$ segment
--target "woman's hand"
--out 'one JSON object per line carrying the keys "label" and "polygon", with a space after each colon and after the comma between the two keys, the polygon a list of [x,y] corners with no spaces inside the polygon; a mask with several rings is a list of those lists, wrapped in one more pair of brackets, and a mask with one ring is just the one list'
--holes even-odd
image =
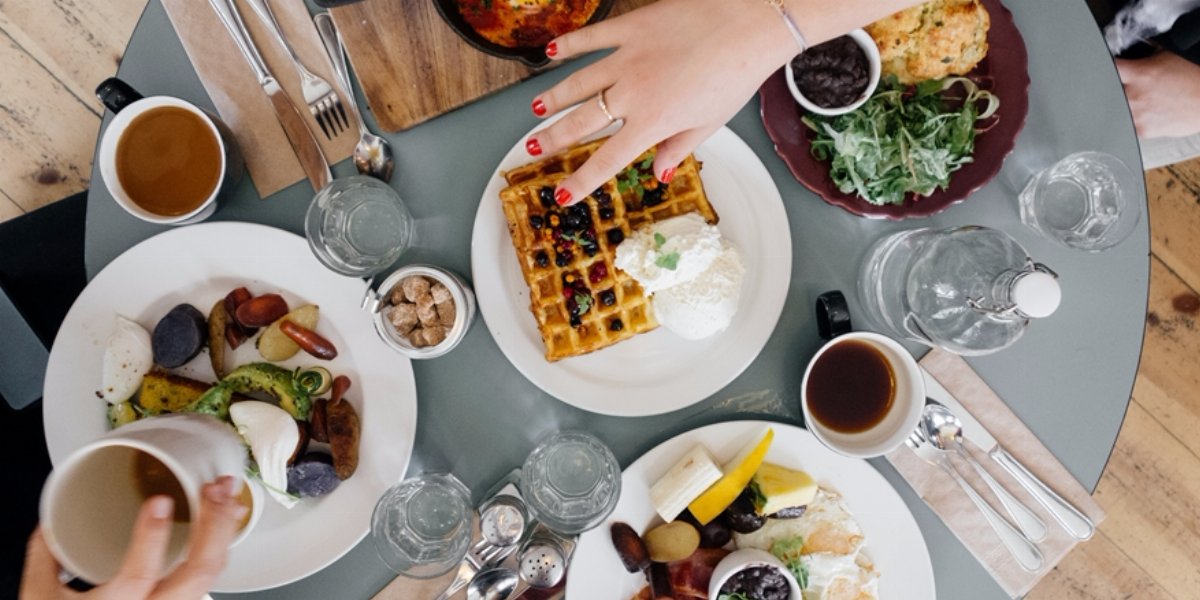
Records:
{"label": "woman's hand", "polygon": [[[597,99],[602,90],[610,115],[624,121],[622,128],[581,167],[561,183],[555,197],[559,204],[570,204],[591,193],[648,148],[658,143],[653,170],[660,181],[669,182],[677,165],[702,142],[726,123],[754,94],[762,83],[801,50],[775,9],[762,0],[660,0],[651,5],[559,37],[547,46],[547,54],[559,61],[602,49],[615,48],[613,54],[575,73],[533,100],[533,114],[546,118],[580,102],[580,109],[526,140],[526,148],[532,156],[554,154],[610,124]],[[786,0],[786,4],[810,46],[914,4],[916,0],[841,0],[833,6],[825,0]]]}
{"label": "woman's hand", "polygon": [[1173,53],[1164,51],[1145,59],[1135,60],[1116,59],[1119,74],[1124,86],[1138,136],[1143,139],[1169,137],[1181,137],[1200,133],[1200,112],[1197,108],[1200,103],[1200,66],[1190,62]]}
{"label": "woman's hand", "polygon": [[240,482],[228,476],[203,486],[201,508],[192,529],[187,557],[171,574],[162,577],[165,550],[169,542],[174,511],[172,498],[165,496],[154,496],[144,503],[135,523],[130,546],[118,573],[110,582],[83,593],[73,591],[59,581],[60,566],[51,554],[40,527],[33,533],[28,544],[20,597],[27,600],[68,599],[95,600],[197,600],[204,597],[225,566],[229,545],[236,536],[241,522],[249,509],[236,500],[235,493]]}

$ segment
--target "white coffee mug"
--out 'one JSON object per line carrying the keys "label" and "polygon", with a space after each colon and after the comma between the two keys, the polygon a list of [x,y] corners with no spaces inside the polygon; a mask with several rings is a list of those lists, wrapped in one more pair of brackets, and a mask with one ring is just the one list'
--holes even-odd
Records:
{"label": "white coffee mug", "polygon": [[[801,387],[801,403],[806,426],[818,440],[831,449],[844,455],[859,458],[870,458],[883,455],[899,447],[918,425],[924,408],[926,392],[919,366],[911,354],[902,346],[890,338],[875,333],[863,332],[851,332],[834,337],[819,349],[806,368]],[[836,431],[824,425],[811,414],[809,406],[808,387],[813,367],[828,350],[836,345],[855,341],[868,344],[880,353],[889,365],[894,377],[894,395],[892,404],[885,417],[873,426],[861,432],[847,433]]]}
{"label": "white coffee mug", "polygon": [[[110,78],[101,84],[96,91],[98,97],[115,115],[104,132],[99,145],[96,162],[107,189],[119,206],[135,217],[151,223],[173,225],[185,225],[203,221],[215,213],[218,199],[239,180],[244,169],[242,158],[230,131],[219,118],[187,101],[168,96],[143,97],[120,79]],[[220,171],[216,186],[200,205],[189,213],[171,216],[159,214],[148,210],[134,202],[122,185],[117,173],[117,149],[122,137],[130,125],[142,114],[163,107],[171,107],[183,109],[201,118],[217,141],[220,151]]]}
{"label": "white coffee mug", "polygon": [[[123,426],[76,451],[53,470],[44,487],[40,503],[41,524],[48,545],[65,570],[94,584],[106,582],[116,574],[128,548],[135,520],[145,499],[135,480],[134,459],[141,451],[150,455],[168,468],[182,487],[192,520],[199,513],[202,485],[224,475],[235,476],[240,482],[244,476],[247,454],[240,437],[230,425],[210,416],[194,414],[173,414],[146,419]],[[174,522],[164,567],[164,574],[172,569],[184,558],[190,533],[190,522]],[[261,505],[260,493],[253,504]]]}

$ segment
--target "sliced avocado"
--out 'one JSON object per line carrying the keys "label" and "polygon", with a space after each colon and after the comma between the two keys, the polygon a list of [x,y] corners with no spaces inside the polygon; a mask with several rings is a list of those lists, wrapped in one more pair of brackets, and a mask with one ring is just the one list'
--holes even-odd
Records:
{"label": "sliced avocado", "polygon": [[223,382],[211,388],[186,407],[183,411],[209,415],[228,421],[229,408],[234,390],[228,385]]}
{"label": "sliced avocado", "polygon": [[[280,406],[298,420],[307,421],[311,411],[311,397],[294,383],[293,372],[270,363],[259,362],[239,366],[221,381],[221,386],[228,386],[234,392],[247,393],[257,391],[265,392],[277,398],[280,402]],[[228,401],[225,405],[225,415],[228,411]]]}

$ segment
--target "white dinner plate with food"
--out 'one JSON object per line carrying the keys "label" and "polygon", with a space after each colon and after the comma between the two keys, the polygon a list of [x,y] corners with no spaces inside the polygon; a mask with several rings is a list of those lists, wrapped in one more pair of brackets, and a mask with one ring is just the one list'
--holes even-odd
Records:
{"label": "white dinner plate with food", "polygon": [[585,410],[616,416],[645,416],[677,410],[708,398],[736,378],[758,355],[773,332],[782,311],[791,278],[792,248],[788,218],[779,192],[764,165],[744,141],[724,127],[698,147],[694,155],[702,164],[700,176],[708,198],[718,215],[720,235],[737,247],[745,269],[738,308],[727,330],[694,342],[680,337],[661,327],[588,354],[548,362],[536,320],[530,309],[530,295],[511,240],[499,193],[507,185],[501,173],[537,160],[526,154],[523,136],[503,158],[483,193],[472,233],[472,271],[479,308],[492,335],[503,353],[525,377],[554,397]]}
{"label": "white dinner plate with food", "polygon": [[[865,461],[844,457],[825,448],[806,430],[788,425],[758,421],[736,421],[710,425],[681,434],[652,449],[623,471],[621,497],[614,512],[601,526],[582,535],[573,558],[565,592],[571,600],[604,599],[630,600],[647,585],[646,575],[626,572],[612,541],[610,529],[614,522],[624,522],[640,535],[661,521],[651,500],[650,488],[697,444],[707,448],[718,465],[730,460],[762,434],[768,426],[773,429],[773,439],[764,461],[791,469],[802,470],[812,476],[822,491],[841,495],[841,505],[861,530],[862,545],[857,551],[870,560],[877,575],[878,597],[893,600],[925,600],[936,597],[933,569],[926,544],[911,512],[890,484]],[[835,561],[810,561],[808,577],[812,582],[828,575],[818,570]],[[804,518],[815,518],[811,507]]]}
{"label": "white dinner plate with food", "polygon": [[[406,473],[414,442],[417,416],[416,388],[410,361],[387,348],[375,332],[370,315],[359,308],[365,290],[363,281],[334,274],[315,260],[304,238],[275,228],[245,223],[210,223],[172,229],[130,248],[101,271],[79,296],[64,320],[50,354],[44,390],[44,419],[47,444],[52,463],[60,464],[70,453],[108,432],[107,403],[98,397],[106,344],[118,314],[152,332],[158,320],[177,304],[190,303],[206,315],[215,302],[242,285],[255,295],[279,293],[292,308],[306,303],[319,305],[318,332],[334,344],[339,354],[331,361],[320,361],[303,352],[276,364],[286,368],[324,366],[335,375],[348,375],[353,384],[345,396],[358,411],[361,423],[358,469],[331,493],[319,498],[305,498],[288,510],[265,495],[265,509],[253,532],[232,550],[225,569],[213,588],[219,592],[248,592],[287,584],[323,569],[355,546],[369,532],[369,516],[377,499]],[[169,372],[207,382],[215,381],[207,348],[186,364]],[[225,358],[228,367],[261,360],[252,339]]]}

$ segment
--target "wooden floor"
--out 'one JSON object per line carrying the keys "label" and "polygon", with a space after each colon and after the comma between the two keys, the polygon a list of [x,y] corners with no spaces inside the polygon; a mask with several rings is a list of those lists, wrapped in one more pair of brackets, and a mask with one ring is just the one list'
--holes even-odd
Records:
{"label": "wooden floor", "polygon": [[[1200,596],[1200,326],[1200,161],[1148,173],[1153,256],[1147,336],[1133,400],[1110,463],[1095,496],[1110,514],[1097,536],[1069,556],[1029,597],[1058,600],[1079,599],[1171,598],[1189,600]],[[113,74],[146,0],[0,0],[0,160],[0,222],[86,188],[102,109],[90,90],[104,77]]]}

